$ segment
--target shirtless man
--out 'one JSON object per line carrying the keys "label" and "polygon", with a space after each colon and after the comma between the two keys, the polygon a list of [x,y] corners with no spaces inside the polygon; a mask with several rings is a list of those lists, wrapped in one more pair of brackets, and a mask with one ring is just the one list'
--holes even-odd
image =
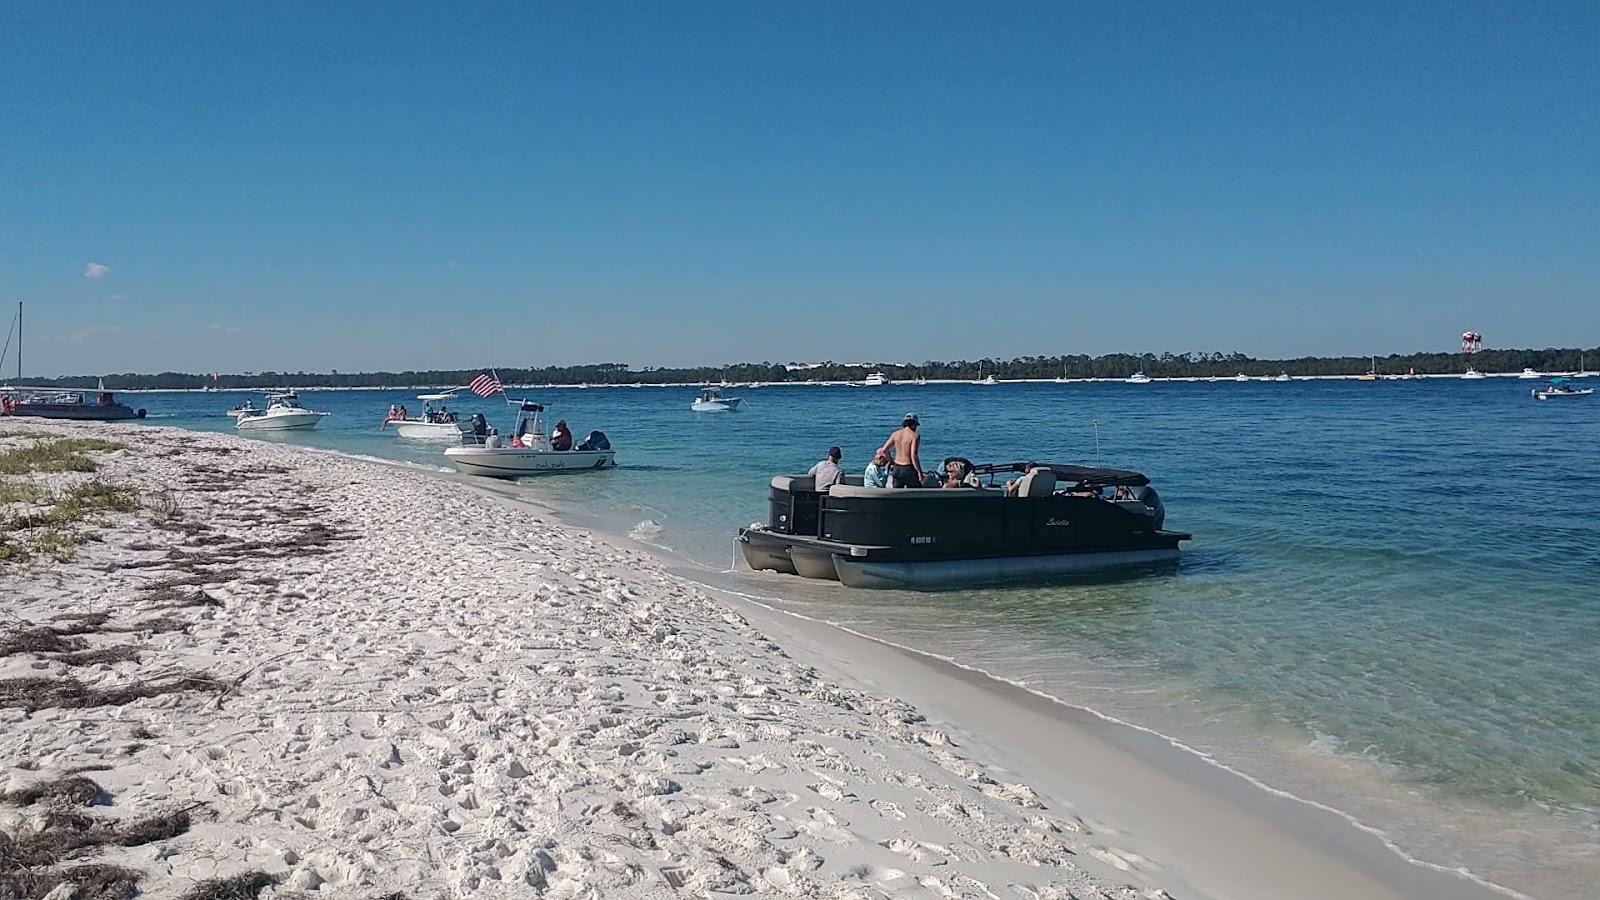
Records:
{"label": "shirtless man", "polygon": [[919,457],[920,446],[919,421],[916,415],[908,413],[903,419],[901,427],[893,433],[880,451],[889,455],[890,467],[889,486],[904,488],[922,486],[923,472]]}

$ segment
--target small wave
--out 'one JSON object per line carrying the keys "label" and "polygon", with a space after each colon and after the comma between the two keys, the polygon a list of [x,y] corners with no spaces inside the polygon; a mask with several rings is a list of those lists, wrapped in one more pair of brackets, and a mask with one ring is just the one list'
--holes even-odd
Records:
{"label": "small wave", "polygon": [[664,530],[663,526],[651,519],[647,518],[638,522],[628,534],[629,538],[638,541],[647,542],[659,536]]}

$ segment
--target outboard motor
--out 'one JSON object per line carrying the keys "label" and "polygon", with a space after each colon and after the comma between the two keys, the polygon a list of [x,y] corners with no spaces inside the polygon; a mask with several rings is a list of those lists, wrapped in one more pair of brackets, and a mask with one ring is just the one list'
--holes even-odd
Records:
{"label": "outboard motor", "polygon": [[577,450],[590,451],[603,451],[611,449],[611,445],[607,437],[602,431],[596,430],[590,432],[587,438],[578,446]]}
{"label": "outboard motor", "polygon": [[473,413],[470,419],[470,426],[471,432],[475,437],[482,438],[486,436],[488,432],[488,428],[486,420],[482,413]]}
{"label": "outboard motor", "polygon": [[1145,485],[1137,492],[1136,499],[1145,504],[1152,512],[1152,525],[1155,530],[1161,530],[1164,524],[1165,516],[1165,511],[1163,503],[1154,488],[1149,485]]}

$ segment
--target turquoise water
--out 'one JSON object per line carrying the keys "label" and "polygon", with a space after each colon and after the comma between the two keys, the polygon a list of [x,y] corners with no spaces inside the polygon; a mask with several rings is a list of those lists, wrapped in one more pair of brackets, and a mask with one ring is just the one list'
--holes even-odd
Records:
{"label": "turquoise water", "polygon": [[[546,390],[539,395],[581,435],[598,426],[612,436],[622,467],[611,473],[534,481],[523,487],[603,529],[635,533],[677,554],[683,567],[798,611],[957,660],[1177,737],[1269,783],[1349,812],[1389,832],[1406,851],[1544,895],[1581,892],[1600,880],[1600,522],[1600,399],[1534,403],[1523,380],[1482,381],[964,385],[745,389],[747,407],[734,415],[693,415],[690,389]],[[751,573],[728,575],[735,528],[765,518],[766,481],[773,473],[802,471],[837,442],[854,470],[908,410],[922,415],[928,464],[949,454],[991,461],[1031,458],[1132,467],[1151,475],[1167,504],[1169,526],[1196,534],[1176,575],[1031,588],[922,595],[854,591]],[[319,432],[280,440],[439,465],[438,449],[378,434],[380,415],[405,392],[304,393],[306,405],[335,412]],[[225,411],[240,395],[152,394],[138,398],[159,424],[231,431]],[[482,410],[507,425],[504,405],[471,399],[461,411]]]}

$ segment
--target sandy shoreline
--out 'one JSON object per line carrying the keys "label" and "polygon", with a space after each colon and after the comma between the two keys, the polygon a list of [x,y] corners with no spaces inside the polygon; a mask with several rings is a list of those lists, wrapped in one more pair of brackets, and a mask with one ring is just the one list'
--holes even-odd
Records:
{"label": "sandy shoreline", "polygon": [[[95,453],[97,474],[31,476],[54,487],[91,476],[138,489],[140,510],[103,515],[75,562],[7,564],[0,572],[7,626],[71,630],[70,614],[108,612],[107,621],[69,637],[89,651],[122,646],[138,657],[72,665],[56,650],[0,656],[0,679],[77,679],[90,688],[181,685],[182,690],[80,708],[0,708],[0,790],[17,791],[84,767],[105,794],[78,813],[126,825],[182,810],[189,820],[179,833],[41,867],[53,871],[85,861],[129,866],[146,896],[181,896],[205,879],[263,873],[261,896],[696,896],[735,893],[813,897],[1503,897],[1460,877],[1407,864],[1346,823],[1240,790],[1219,772],[1175,772],[1125,731],[1075,720],[908,655],[720,596],[669,573],[658,559],[565,525],[525,503],[378,463],[178,429],[28,423],[0,423],[0,443],[13,431],[126,439],[128,449]],[[0,832],[25,839],[46,823],[50,802],[0,804]]]}

